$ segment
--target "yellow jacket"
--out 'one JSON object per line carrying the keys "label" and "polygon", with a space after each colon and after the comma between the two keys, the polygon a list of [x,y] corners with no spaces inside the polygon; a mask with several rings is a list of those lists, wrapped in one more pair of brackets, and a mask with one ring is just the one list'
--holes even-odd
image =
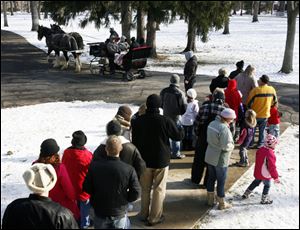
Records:
{"label": "yellow jacket", "polygon": [[275,89],[273,87],[266,84],[267,85],[259,86],[251,90],[247,99],[247,107],[252,109],[256,112],[257,116],[255,117],[260,118],[269,118],[270,116],[270,111],[271,105],[275,104],[277,101],[277,97]]}

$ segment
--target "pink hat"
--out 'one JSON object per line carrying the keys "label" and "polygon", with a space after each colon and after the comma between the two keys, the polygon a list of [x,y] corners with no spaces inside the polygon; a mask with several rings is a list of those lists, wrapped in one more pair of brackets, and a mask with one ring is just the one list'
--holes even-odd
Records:
{"label": "pink hat", "polygon": [[266,147],[274,149],[277,143],[278,143],[278,139],[274,136],[270,134],[269,134],[265,137],[264,144]]}
{"label": "pink hat", "polygon": [[226,109],[223,109],[220,115],[224,118],[235,119],[236,117],[235,111],[229,108],[224,108]]}

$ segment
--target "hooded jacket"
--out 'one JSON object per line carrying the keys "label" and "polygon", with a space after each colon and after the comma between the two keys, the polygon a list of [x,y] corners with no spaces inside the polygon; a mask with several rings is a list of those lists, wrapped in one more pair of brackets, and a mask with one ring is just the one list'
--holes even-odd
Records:
{"label": "hooded jacket", "polygon": [[193,55],[193,56],[189,58],[189,59],[186,63],[184,69],[184,79],[185,81],[189,81],[194,80],[196,76],[197,66],[197,59],[195,55]]}
{"label": "hooded jacket", "polygon": [[239,109],[239,105],[240,107],[242,97],[241,93],[237,90],[237,84],[236,80],[232,79],[234,80],[228,80],[228,86],[225,90],[225,101],[229,106],[229,107],[235,111],[236,116],[236,120],[238,120]]}

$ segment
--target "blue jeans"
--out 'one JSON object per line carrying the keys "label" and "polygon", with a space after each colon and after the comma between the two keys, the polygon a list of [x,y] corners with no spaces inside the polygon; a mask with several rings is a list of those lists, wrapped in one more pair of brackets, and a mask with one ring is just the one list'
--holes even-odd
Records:
{"label": "blue jeans", "polygon": [[280,129],[279,124],[275,124],[277,125],[269,125],[268,133],[276,137],[277,139],[280,134]]}
{"label": "blue jeans", "polygon": [[215,183],[217,180],[217,196],[221,198],[224,198],[225,196],[225,191],[224,186],[225,188],[225,183],[227,175],[227,167],[223,167],[215,166],[208,164],[207,163],[208,174],[207,187],[207,191],[210,192],[214,192]]}
{"label": "blue jeans", "polygon": [[269,192],[271,184],[270,180],[263,180],[255,179],[250,185],[248,188],[250,191],[253,191],[256,187],[260,185],[261,182],[263,182],[264,186],[263,191],[263,195],[267,195]]}
{"label": "blue jeans", "polygon": [[249,162],[247,152],[247,148],[241,145],[240,147],[239,156],[240,154],[240,159],[239,163],[243,163],[241,164],[247,163]]}
{"label": "blue jeans", "polygon": [[[179,156],[181,155],[180,151],[180,147],[181,141],[174,141],[170,139],[171,151],[172,155],[175,156]],[[181,124],[179,120],[176,122],[177,126],[177,127],[181,126]]]}
{"label": "blue jeans", "polygon": [[259,129],[259,136],[257,145],[260,146],[264,144],[265,132],[265,130],[267,122],[267,118],[257,118],[256,121],[257,119],[257,124],[255,128],[254,127],[254,132],[253,139],[251,143],[251,145],[253,144],[256,131],[257,126]]}
{"label": "blue jeans", "polygon": [[83,229],[87,229],[90,225],[90,209],[91,207],[90,202],[89,200],[85,201],[80,201],[79,199],[78,204],[79,202],[80,214],[80,228]]}
{"label": "blue jeans", "polygon": [[94,224],[94,228],[97,229],[129,229],[130,227],[130,223],[129,219],[126,214],[124,217],[105,216],[101,216],[101,217],[95,215]]}

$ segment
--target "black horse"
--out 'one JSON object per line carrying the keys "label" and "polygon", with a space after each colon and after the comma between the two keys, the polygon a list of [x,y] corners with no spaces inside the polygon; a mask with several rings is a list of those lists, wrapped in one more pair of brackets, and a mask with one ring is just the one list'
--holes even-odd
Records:
{"label": "black horse", "polygon": [[75,71],[80,73],[81,67],[80,68],[79,54],[75,52],[78,50],[78,46],[76,41],[74,37],[68,34],[61,34],[55,33],[49,28],[41,26],[39,26],[38,29],[38,40],[40,40],[45,36],[48,49],[47,57],[48,59],[50,54],[54,49],[55,53],[56,59],[54,66],[54,67],[58,67],[59,65],[59,52],[62,51],[64,55],[66,61],[62,68],[63,69],[67,69],[68,65],[69,58],[66,52],[71,51],[75,59],[76,68]]}

